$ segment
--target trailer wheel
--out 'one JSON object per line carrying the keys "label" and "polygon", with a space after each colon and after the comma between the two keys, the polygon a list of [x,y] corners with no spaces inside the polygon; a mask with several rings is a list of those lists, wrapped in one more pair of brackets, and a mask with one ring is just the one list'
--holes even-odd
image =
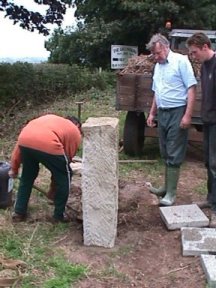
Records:
{"label": "trailer wheel", "polygon": [[123,142],[125,155],[126,154],[132,156],[142,155],[143,151],[145,135],[145,123],[146,121],[144,112],[139,112],[129,111],[126,116],[126,118],[124,128]]}
{"label": "trailer wheel", "polygon": [[199,132],[203,132],[203,125],[195,125],[195,129]]}

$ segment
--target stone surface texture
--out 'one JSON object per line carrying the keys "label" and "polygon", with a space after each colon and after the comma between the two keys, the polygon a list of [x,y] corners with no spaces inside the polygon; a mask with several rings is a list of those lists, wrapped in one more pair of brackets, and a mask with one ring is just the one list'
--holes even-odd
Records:
{"label": "stone surface texture", "polygon": [[187,205],[182,205],[166,207],[160,207],[160,214],[162,219],[169,230],[172,230],[179,229],[182,227],[207,227],[209,224],[209,220],[208,218],[196,204],[189,204]]}
{"label": "stone surface texture", "polygon": [[118,119],[109,117],[100,117],[96,118],[89,118],[82,126],[84,135],[83,142],[82,180],[82,199],[83,219],[84,241],[84,245],[90,246],[90,245],[110,248],[114,246],[117,230],[118,200],[118,150],[119,134]]}
{"label": "stone surface texture", "polygon": [[203,255],[205,254],[201,255],[201,263],[207,279],[208,283],[208,287],[216,288],[216,256],[214,255]]}
{"label": "stone surface texture", "polygon": [[183,252],[183,256],[194,256],[204,254],[216,254],[216,229],[212,228],[198,228],[184,227],[182,228],[181,229],[181,236]]}

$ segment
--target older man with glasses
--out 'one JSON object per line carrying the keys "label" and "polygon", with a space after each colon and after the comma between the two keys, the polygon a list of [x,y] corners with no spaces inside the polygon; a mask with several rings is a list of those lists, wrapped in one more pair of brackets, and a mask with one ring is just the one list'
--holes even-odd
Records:
{"label": "older man with glasses", "polygon": [[187,56],[171,51],[168,39],[160,34],[154,34],[147,45],[147,47],[151,52],[156,62],[153,77],[153,84],[152,88],[154,95],[152,104],[147,121],[148,126],[153,127],[155,126],[155,116],[157,115],[160,149],[161,157],[163,158],[165,166],[165,180],[163,185],[159,188],[151,187],[150,192],[162,198],[159,205],[170,206],[174,204],[176,197],[177,184],[178,182],[180,172],[180,168],[185,156],[188,139],[188,128],[190,127],[193,108],[195,100],[195,88],[197,83],[192,66]]}

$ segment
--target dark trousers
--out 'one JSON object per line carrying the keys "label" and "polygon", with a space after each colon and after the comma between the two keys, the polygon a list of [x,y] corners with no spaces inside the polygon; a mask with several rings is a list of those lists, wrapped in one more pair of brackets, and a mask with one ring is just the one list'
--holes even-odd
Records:
{"label": "dark trousers", "polygon": [[15,212],[21,214],[26,214],[29,200],[31,193],[32,188],[34,181],[38,175],[39,171],[39,163],[43,164],[51,173],[55,183],[56,187],[56,191],[54,201],[55,208],[54,211],[54,217],[59,219],[63,217],[63,214],[65,210],[65,206],[68,199],[70,188],[71,183],[72,171],[69,165],[69,161],[65,155],[54,155],[33,149],[20,146],[22,166],[22,172],[16,200],[15,205]]}
{"label": "dark trousers", "polygon": [[212,208],[216,213],[216,124],[204,124],[203,128],[204,142],[204,151],[205,165],[207,169],[207,188],[208,190],[207,199],[212,206]]}
{"label": "dark trousers", "polygon": [[183,116],[185,112],[186,107],[184,106],[168,109],[158,109],[158,124],[159,140],[161,157],[164,159],[166,166],[180,167],[185,157],[188,139],[188,129],[184,129],[180,128],[180,123]]}

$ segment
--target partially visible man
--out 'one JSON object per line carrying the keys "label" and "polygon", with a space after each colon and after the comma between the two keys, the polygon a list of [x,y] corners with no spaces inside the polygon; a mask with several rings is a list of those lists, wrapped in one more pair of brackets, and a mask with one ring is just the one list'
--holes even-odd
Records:
{"label": "partially visible man", "polygon": [[213,51],[211,42],[207,35],[203,33],[195,33],[186,41],[191,57],[192,57],[202,63],[201,70],[201,83],[202,91],[201,112],[201,116],[203,121],[204,149],[205,165],[207,169],[207,201],[210,205],[212,210],[211,217],[210,226],[216,228],[216,56],[214,51]]}
{"label": "partially visible man", "polygon": [[151,52],[155,59],[156,63],[154,71],[152,88],[154,92],[153,102],[147,120],[148,126],[153,127],[155,126],[155,116],[157,115],[160,150],[161,155],[165,163],[165,178],[164,185],[157,189],[151,186],[150,191],[158,196],[164,197],[160,201],[160,205],[168,206],[173,205],[175,201],[178,179],[179,179],[180,167],[184,159],[187,145],[188,135],[188,129],[191,123],[191,118],[195,100],[195,89],[197,82],[190,62],[187,56],[171,51],[169,45],[167,38],[160,34],[154,34],[147,46],[147,47]]}
{"label": "partially visible man", "polygon": [[53,217],[53,222],[68,222],[69,220],[64,213],[71,185],[72,170],[69,164],[76,153],[81,141],[81,125],[79,121],[76,117],[68,117],[64,118],[53,114],[48,114],[35,119],[31,121],[24,127],[19,135],[18,140],[11,156],[11,169],[9,172],[10,177],[16,177],[18,174],[20,165],[22,164],[22,169],[15,207],[15,211],[12,216],[13,220],[17,222],[26,220],[28,204],[33,184],[39,172],[39,163],[43,164],[51,173],[52,184],[55,184],[54,205],[55,205]]}

